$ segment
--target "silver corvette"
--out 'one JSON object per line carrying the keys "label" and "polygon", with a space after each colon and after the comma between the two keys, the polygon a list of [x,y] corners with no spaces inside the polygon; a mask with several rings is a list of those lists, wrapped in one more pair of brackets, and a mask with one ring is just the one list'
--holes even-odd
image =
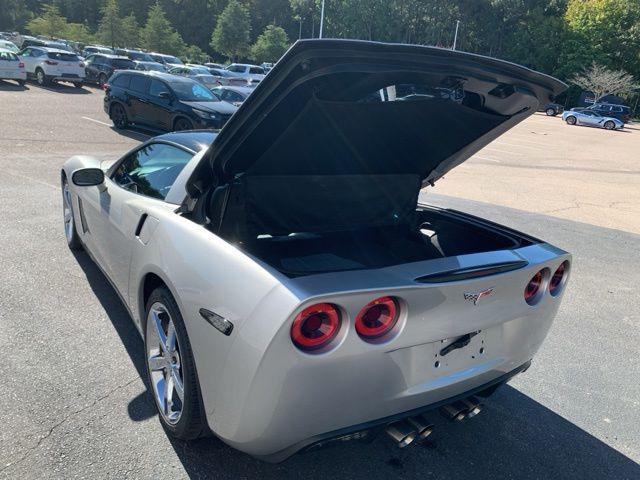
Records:
{"label": "silver corvette", "polygon": [[144,339],[150,387],[163,425],[174,436],[188,440],[211,432],[233,447],[268,461],[280,461],[300,450],[386,431],[402,447],[431,432],[430,415],[437,410],[458,421],[477,414],[481,407],[480,400],[527,367],[546,336],[560,304],[571,267],[571,255],[543,241],[464,213],[418,204],[418,193],[566,89],[560,81],[517,65],[485,57],[435,48],[335,40],[312,40],[297,42],[259,85],[220,133],[199,131],[174,133],[153,138],[108,165],[85,155],[68,159],[61,172],[66,240],[72,249],[85,248],[113,284]]}

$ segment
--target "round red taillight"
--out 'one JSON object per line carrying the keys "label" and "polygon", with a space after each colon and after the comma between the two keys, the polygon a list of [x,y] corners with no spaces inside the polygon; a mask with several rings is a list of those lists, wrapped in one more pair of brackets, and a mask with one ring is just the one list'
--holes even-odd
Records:
{"label": "round red taillight", "polygon": [[306,308],[295,317],[291,329],[291,337],[294,344],[299,348],[306,351],[315,350],[322,348],[332,341],[338,333],[341,325],[341,316],[337,307],[328,303],[320,303]]}
{"label": "round red taillight", "polygon": [[381,297],[367,304],[358,314],[355,321],[355,326],[356,330],[360,336],[366,339],[374,339],[379,338],[386,334],[396,325],[399,315],[398,301],[391,297]]}
{"label": "round red taillight", "polygon": [[549,291],[552,296],[557,295],[560,291],[562,286],[563,280],[567,271],[568,263],[565,261],[558,267],[552,276],[549,282]]}
{"label": "round red taillight", "polygon": [[539,270],[534,276],[528,283],[525,288],[524,293],[524,298],[527,303],[531,305],[535,302],[540,291],[542,285],[543,279],[543,272]]}

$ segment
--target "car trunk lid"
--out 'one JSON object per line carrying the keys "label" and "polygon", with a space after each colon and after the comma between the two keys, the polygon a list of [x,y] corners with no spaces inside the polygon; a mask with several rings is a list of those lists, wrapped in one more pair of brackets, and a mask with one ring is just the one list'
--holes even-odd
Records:
{"label": "car trunk lid", "polygon": [[[182,211],[192,210],[200,197],[212,188],[223,187],[235,191],[219,212],[212,214],[219,226],[223,224],[222,217],[250,216],[250,234],[278,235],[298,231],[322,231],[352,224],[400,222],[415,205],[420,187],[433,183],[497,137],[536,111],[540,103],[547,103],[566,86],[558,80],[511,63],[476,55],[429,47],[340,40],[310,40],[297,42],[265,78],[223,129],[186,184],[187,194]],[[284,205],[297,205],[291,211]]]}

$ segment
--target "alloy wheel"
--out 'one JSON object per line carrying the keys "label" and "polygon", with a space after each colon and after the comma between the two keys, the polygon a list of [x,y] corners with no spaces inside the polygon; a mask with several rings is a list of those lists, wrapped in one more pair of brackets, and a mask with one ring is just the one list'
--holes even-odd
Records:
{"label": "alloy wheel", "polygon": [[163,303],[157,302],[150,307],[146,326],[147,344],[146,358],[155,401],[162,416],[167,423],[174,425],[180,420],[183,411],[184,393],[184,387],[183,374],[177,332],[169,311]]}
{"label": "alloy wheel", "polygon": [[605,122],[604,127],[605,129],[610,130],[614,128],[614,123],[610,121],[606,121],[608,122]]}
{"label": "alloy wheel", "polygon": [[38,70],[36,74],[37,79],[37,83],[42,86],[43,85],[45,84],[45,76],[43,71],[42,70]]}
{"label": "alloy wheel", "polygon": [[191,124],[188,120],[182,119],[178,119],[175,125],[175,131],[191,130],[192,129],[192,125]]}

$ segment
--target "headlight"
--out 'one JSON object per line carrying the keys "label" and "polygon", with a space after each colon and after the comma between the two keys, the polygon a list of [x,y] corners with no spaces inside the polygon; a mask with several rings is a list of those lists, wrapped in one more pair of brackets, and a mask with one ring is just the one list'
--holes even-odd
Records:
{"label": "headlight", "polygon": [[216,119],[218,115],[214,112],[208,112],[196,109],[193,109],[193,112],[200,117],[204,119]]}

